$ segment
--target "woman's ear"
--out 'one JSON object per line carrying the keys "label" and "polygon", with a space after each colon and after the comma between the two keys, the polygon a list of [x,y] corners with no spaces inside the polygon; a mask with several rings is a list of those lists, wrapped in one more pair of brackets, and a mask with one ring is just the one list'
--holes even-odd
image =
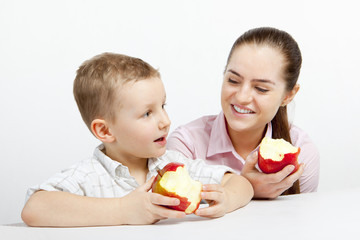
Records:
{"label": "woman's ear", "polygon": [[104,119],[94,119],[91,124],[91,130],[95,137],[99,139],[101,142],[110,143],[114,141],[115,139],[115,138],[110,131],[109,127],[107,123]]}
{"label": "woman's ear", "polygon": [[298,84],[296,84],[292,90],[286,93],[286,94],[282,102],[281,106],[285,106],[291,102],[299,90],[300,89],[300,85]]}

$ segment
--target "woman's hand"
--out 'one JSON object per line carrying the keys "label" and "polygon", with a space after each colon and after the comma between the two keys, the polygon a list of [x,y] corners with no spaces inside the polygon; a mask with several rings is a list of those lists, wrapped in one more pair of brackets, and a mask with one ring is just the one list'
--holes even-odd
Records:
{"label": "woman's hand", "polygon": [[294,182],[299,179],[302,174],[305,166],[301,163],[299,168],[294,174],[288,175],[293,171],[294,167],[293,165],[289,165],[277,173],[267,174],[261,172],[256,169],[256,165],[258,160],[258,155],[257,151],[247,157],[246,162],[242,170],[241,175],[248,179],[252,185],[254,189],[254,198],[265,198],[272,199],[276,198],[293,185]]}

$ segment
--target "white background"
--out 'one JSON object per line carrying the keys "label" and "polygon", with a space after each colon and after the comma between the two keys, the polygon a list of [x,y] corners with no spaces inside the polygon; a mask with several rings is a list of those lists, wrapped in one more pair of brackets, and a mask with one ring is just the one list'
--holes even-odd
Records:
{"label": "white background", "polygon": [[0,0],[0,124],[1,128],[0,157],[0,224],[20,222],[20,213],[24,203],[25,193],[28,187],[41,182],[60,170],[91,155],[95,146],[99,143],[88,131],[79,114],[72,93],[72,86],[77,68],[83,61],[103,52],[117,52],[141,58],[160,70],[167,92],[167,109],[172,122],[172,129],[203,115],[216,114],[220,111],[220,91],[222,75],[229,50],[237,37],[250,28],[265,26],[270,26],[285,30],[297,40],[303,55],[303,66],[299,81],[301,89],[291,107],[291,120],[306,131],[317,145],[321,155],[321,175],[319,192],[360,186],[360,148],[358,139],[360,132],[359,64],[360,18],[356,1],[225,1],[194,0],[170,1],[121,1],[117,0],[87,1],[38,1],[6,1]]}

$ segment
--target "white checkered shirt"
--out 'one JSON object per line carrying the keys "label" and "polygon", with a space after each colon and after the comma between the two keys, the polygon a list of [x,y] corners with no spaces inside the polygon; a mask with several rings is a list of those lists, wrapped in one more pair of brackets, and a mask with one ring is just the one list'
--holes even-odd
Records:
{"label": "white checkered shirt", "polygon": [[[127,167],[111,159],[101,151],[104,147],[102,144],[96,148],[92,157],[82,161],[58,173],[43,183],[35,186],[28,189],[26,196],[26,202],[32,194],[39,190],[54,191],[61,191],[73,193],[78,195],[103,198],[122,197],[129,193],[139,186],[135,178],[131,176]],[[148,179],[157,174],[156,168],[162,168],[170,162],[180,162],[185,164],[190,176],[194,179],[206,184],[220,183],[225,172],[234,172],[231,168],[220,165],[208,165],[202,160],[198,159],[194,160],[185,158],[181,153],[167,150],[164,155],[158,158],[150,158],[148,161],[148,167],[149,171],[146,178]]]}

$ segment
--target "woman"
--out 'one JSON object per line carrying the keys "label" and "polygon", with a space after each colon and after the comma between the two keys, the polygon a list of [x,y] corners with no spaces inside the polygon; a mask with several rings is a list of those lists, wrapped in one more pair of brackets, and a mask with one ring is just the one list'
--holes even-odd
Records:
{"label": "woman", "polygon": [[[221,99],[222,111],[219,115],[203,117],[178,128],[171,134],[168,140],[168,149],[176,150],[193,159],[198,158],[206,159],[209,164],[223,164],[231,167],[243,175],[252,183],[255,193],[254,198],[275,198],[282,194],[291,194],[316,191],[319,180],[319,154],[316,147],[306,133],[296,126],[288,123],[287,105],[292,101],[299,89],[297,82],[302,62],[301,52],[295,40],[286,32],[273,28],[256,28],[246,32],[235,41],[230,52],[225,69],[221,93]],[[301,166],[295,173],[289,175],[293,169],[292,165],[285,167],[282,171],[272,174],[265,174],[257,169],[257,151],[259,144],[264,136],[275,138],[282,138],[301,148],[298,160]]]}

